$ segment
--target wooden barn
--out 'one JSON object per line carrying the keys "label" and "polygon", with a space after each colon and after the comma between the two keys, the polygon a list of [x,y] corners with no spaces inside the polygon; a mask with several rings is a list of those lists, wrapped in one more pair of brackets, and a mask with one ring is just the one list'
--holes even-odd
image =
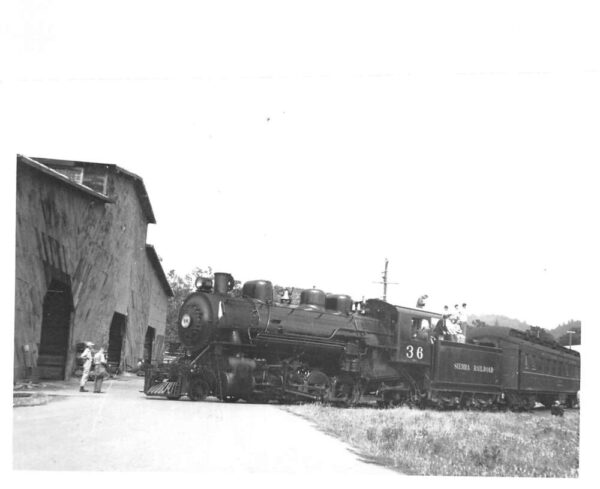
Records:
{"label": "wooden barn", "polygon": [[136,366],[139,360],[156,361],[162,357],[166,322],[168,298],[173,295],[154,247],[146,243],[147,225],[156,221],[142,178],[116,165],[36,158],[19,155],[17,159],[14,369],[14,381],[29,379],[67,379],[76,371],[77,355],[83,342],[92,341],[98,346],[107,345],[109,365],[123,370]]}

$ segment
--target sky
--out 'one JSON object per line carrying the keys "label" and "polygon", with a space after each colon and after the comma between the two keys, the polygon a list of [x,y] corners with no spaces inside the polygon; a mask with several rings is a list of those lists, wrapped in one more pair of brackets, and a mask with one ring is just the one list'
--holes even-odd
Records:
{"label": "sky", "polygon": [[356,299],[381,296],[384,261],[388,258],[388,301],[413,307],[418,296],[428,293],[432,310],[467,301],[472,314],[502,314],[548,328],[581,316],[594,298],[585,280],[597,263],[597,206],[595,170],[599,157],[600,116],[598,30],[591,2],[437,2],[416,2],[136,2],[21,1],[3,3],[0,88],[3,160],[14,170],[15,154],[116,164],[143,177],[158,222],[148,231],[148,242],[155,246],[165,269],[184,274],[197,267],[229,272],[238,280],[267,279],[276,284],[350,294]]}

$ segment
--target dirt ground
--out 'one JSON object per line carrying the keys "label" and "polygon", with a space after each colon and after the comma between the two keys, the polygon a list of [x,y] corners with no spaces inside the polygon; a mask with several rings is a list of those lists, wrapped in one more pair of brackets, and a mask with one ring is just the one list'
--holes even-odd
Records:
{"label": "dirt ground", "polygon": [[46,404],[17,407],[13,408],[13,468],[17,470],[76,471],[186,471],[224,474],[317,474],[326,475],[399,477],[396,473],[362,459],[343,443],[315,429],[309,421],[289,413],[275,405],[227,404],[214,401],[196,402],[148,398],[141,392],[144,378],[133,375],[105,381],[102,394],[93,394],[91,382],[87,387],[91,392],[80,393],[75,379],[69,383],[48,386],[36,395],[49,397]]}

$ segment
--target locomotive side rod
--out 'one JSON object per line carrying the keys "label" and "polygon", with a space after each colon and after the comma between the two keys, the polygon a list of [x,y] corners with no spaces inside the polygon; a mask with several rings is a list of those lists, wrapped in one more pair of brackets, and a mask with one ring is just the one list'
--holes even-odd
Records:
{"label": "locomotive side rod", "polygon": [[321,396],[311,394],[303,392],[288,388],[284,388],[283,391],[284,393],[306,398],[316,401],[321,399]]}

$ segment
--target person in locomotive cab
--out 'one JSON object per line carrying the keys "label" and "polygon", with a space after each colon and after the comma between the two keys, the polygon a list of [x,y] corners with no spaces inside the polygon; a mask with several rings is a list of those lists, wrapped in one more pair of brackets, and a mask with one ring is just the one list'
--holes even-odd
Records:
{"label": "person in locomotive cab", "polygon": [[467,310],[466,312],[467,305],[466,303],[462,303],[462,307],[458,312],[458,316],[459,324],[466,327],[467,321]]}
{"label": "person in locomotive cab", "polygon": [[462,339],[463,337],[463,343],[466,336],[467,328],[467,304],[463,302],[462,307],[458,313],[458,323],[461,329]]}
{"label": "person in locomotive cab", "polygon": [[450,315],[449,309],[447,305],[445,305],[443,310],[442,317],[437,322],[433,330],[433,336],[437,339],[449,339],[449,332],[447,324],[447,321],[449,321]]}
{"label": "person in locomotive cab", "polygon": [[448,332],[448,340],[455,342],[460,342],[464,343],[464,335],[462,334],[462,330],[459,323],[459,313],[458,304],[455,304],[455,309],[454,313],[450,315],[449,319],[446,321],[446,325]]}
{"label": "person in locomotive cab", "polygon": [[418,336],[422,339],[428,339],[432,336],[433,330],[431,326],[430,319],[426,318],[422,318],[420,321],[420,327]]}
{"label": "person in locomotive cab", "polygon": [[451,316],[451,318],[454,323],[458,323],[460,319],[460,314],[459,305],[457,304],[454,305],[454,310]]}
{"label": "person in locomotive cab", "polygon": [[425,294],[421,296],[420,296],[417,301],[416,307],[421,309],[425,307],[428,296],[429,295]]}

